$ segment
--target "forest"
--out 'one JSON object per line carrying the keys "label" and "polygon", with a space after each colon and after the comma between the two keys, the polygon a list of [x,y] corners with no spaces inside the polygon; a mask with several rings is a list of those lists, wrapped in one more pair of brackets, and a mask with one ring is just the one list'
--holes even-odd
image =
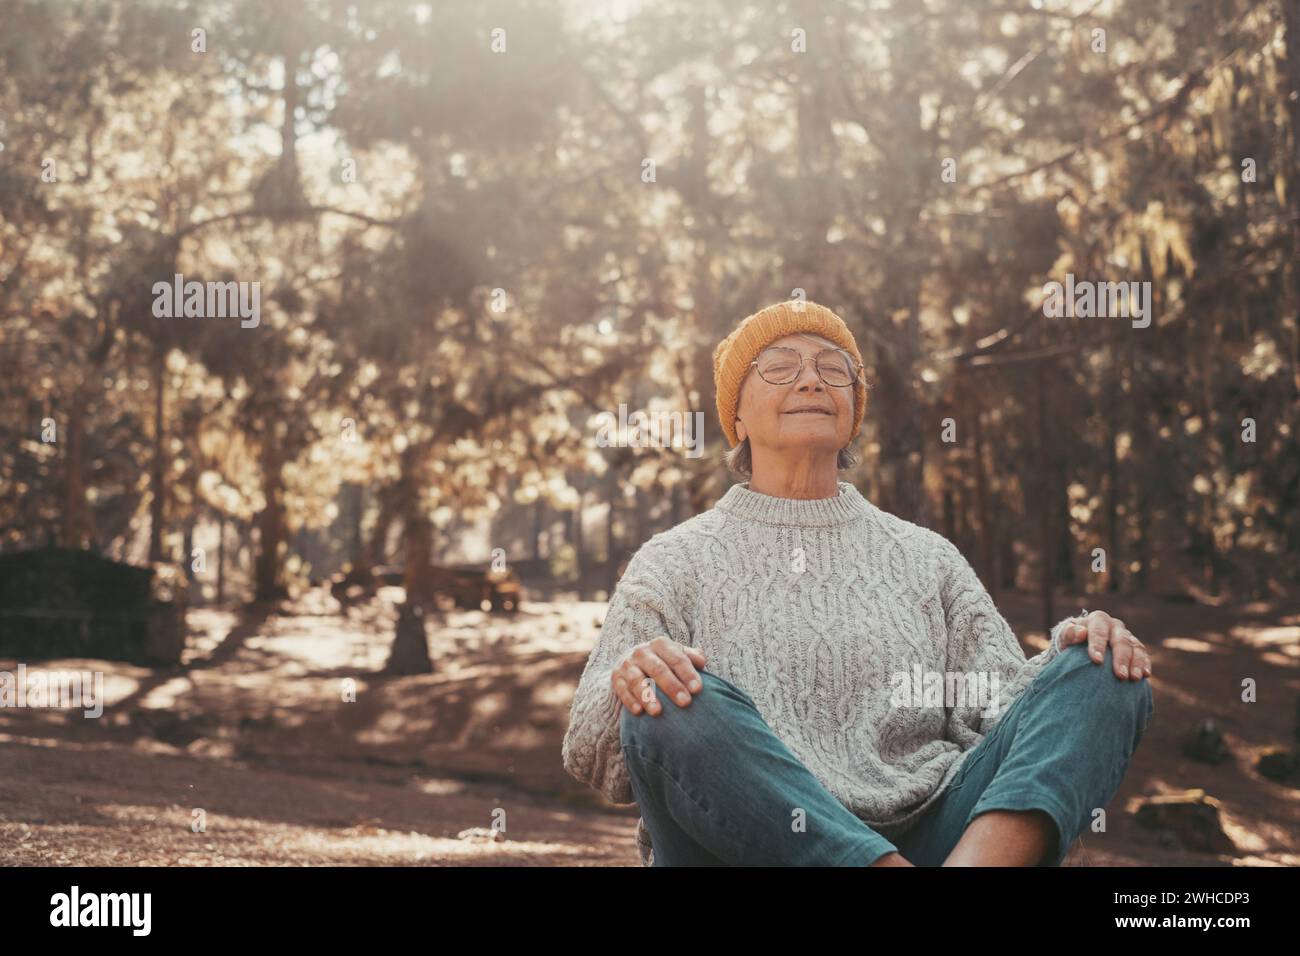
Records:
{"label": "forest", "polygon": [[[525,602],[573,601],[587,627],[644,541],[710,508],[732,483],[715,405],[712,350],[745,317],[775,301],[814,300],[841,315],[861,346],[871,398],[846,479],[878,506],[954,541],[1023,633],[1040,632],[1076,606],[1171,608],[1228,636],[1243,607],[1262,607],[1283,686],[1294,696],[1300,568],[1300,14],[1298,0],[555,0],[0,0],[0,569],[0,608],[13,607],[58,571],[29,554],[75,552],[104,563],[105,596],[136,586],[121,566],[148,568],[186,595],[178,655],[235,654],[303,601],[316,602],[387,654],[402,603],[367,603],[387,584],[430,609],[431,653],[491,634],[498,606],[462,627],[434,602],[473,568],[509,567]],[[625,440],[637,420],[672,423],[652,441]],[[261,727],[232,689],[220,708]],[[163,679],[142,677],[130,700],[139,708]]]}
{"label": "forest", "polygon": [[[1297,181],[1297,57],[1286,57],[1292,3],[1092,3],[1072,12],[1048,3],[671,4],[599,14],[526,3],[5,2],[0,128],[0,526],[5,550],[47,543],[190,568],[201,545],[214,572],[203,599],[260,596],[367,561],[416,567],[458,543],[465,522],[514,515],[487,536],[518,558],[569,557],[561,574],[629,553],[648,535],[704,508],[725,489],[709,362],[712,345],[761,304],[801,295],[833,306],[859,334],[874,386],[857,481],[881,507],[952,536],[999,585],[1090,582],[1090,589],[1268,593],[1297,580],[1300,197]],[[597,450],[593,419],[620,405],[709,413],[702,457],[658,449]],[[1149,326],[1040,309],[1045,286],[1066,277],[1150,284]],[[261,319],[159,317],[155,284],[176,278],[259,289]],[[1091,573],[1093,547],[1107,553],[1105,573]]]}

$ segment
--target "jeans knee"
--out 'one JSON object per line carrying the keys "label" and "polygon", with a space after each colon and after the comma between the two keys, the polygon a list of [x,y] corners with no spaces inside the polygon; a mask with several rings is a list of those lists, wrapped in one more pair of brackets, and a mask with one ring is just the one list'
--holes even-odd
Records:
{"label": "jeans knee", "polygon": [[1115,675],[1113,652],[1110,646],[1106,648],[1101,662],[1094,662],[1086,642],[1069,646],[1059,654],[1051,675],[1043,674],[1041,691],[1064,693],[1073,693],[1086,704],[1109,713],[1128,713],[1144,727],[1154,712],[1154,699],[1149,677],[1136,681]]}
{"label": "jeans knee", "polygon": [[1154,714],[1154,691],[1149,676],[1142,679],[1139,684],[1143,690],[1143,697],[1146,707],[1144,724],[1150,721]]}
{"label": "jeans knee", "polygon": [[624,707],[620,717],[620,739],[624,746],[632,744],[648,752],[662,752],[671,745],[673,752],[679,756],[687,755],[694,745],[706,746],[711,738],[709,723],[720,718],[720,712],[736,691],[731,685],[707,672],[701,671],[702,689],[692,695],[688,705],[680,706],[655,684],[651,685],[661,708],[656,716],[643,707],[640,714],[636,714]]}
{"label": "jeans knee", "polygon": [[1103,709],[1109,713],[1128,714],[1140,728],[1144,728],[1154,711],[1154,699],[1149,677],[1137,681],[1115,675],[1112,648],[1106,647],[1101,663],[1094,663],[1089,656],[1089,666],[1080,673],[1086,673],[1089,686],[1089,696],[1095,707]]}

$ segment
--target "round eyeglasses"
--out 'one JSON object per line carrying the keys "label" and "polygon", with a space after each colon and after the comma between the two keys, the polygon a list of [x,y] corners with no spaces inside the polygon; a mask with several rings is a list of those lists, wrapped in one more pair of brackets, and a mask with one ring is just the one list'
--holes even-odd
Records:
{"label": "round eyeglasses", "polygon": [[[750,364],[755,367],[763,380],[774,385],[790,384],[798,378],[807,359],[795,349],[784,347],[773,347],[765,350]],[[860,379],[864,366],[843,349],[827,348],[813,356],[814,366],[824,384],[835,387],[847,387]]]}

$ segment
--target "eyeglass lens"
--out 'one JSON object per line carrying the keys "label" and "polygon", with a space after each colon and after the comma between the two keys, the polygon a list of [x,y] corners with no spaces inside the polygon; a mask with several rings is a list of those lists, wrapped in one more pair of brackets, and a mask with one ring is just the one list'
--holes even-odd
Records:
{"label": "eyeglass lens", "polygon": [[[763,351],[758,360],[758,369],[763,378],[771,384],[787,384],[797,378],[802,367],[803,356],[795,350],[782,347],[777,347]],[[816,370],[828,385],[846,386],[852,383],[854,377],[850,357],[841,350],[827,349],[814,356]]]}

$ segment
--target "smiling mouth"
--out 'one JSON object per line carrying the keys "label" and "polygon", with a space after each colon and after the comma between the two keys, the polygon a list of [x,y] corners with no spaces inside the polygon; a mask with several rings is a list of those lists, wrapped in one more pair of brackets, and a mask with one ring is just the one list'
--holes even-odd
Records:
{"label": "smiling mouth", "polygon": [[828,416],[832,413],[826,410],[814,409],[803,409],[785,413],[794,415],[801,414],[807,414]]}

